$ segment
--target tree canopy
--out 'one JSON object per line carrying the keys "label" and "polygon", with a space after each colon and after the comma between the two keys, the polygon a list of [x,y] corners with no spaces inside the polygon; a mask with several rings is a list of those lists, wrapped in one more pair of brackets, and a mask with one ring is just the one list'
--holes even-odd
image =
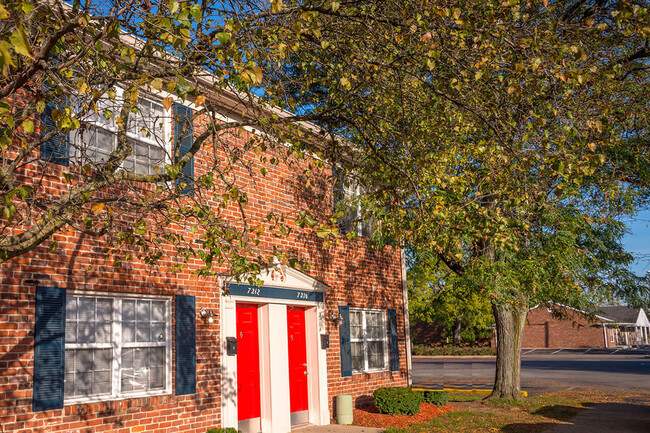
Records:
{"label": "tree canopy", "polygon": [[[611,230],[621,216],[635,212],[648,198],[648,91],[650,17],[646,1],[553,0],[429,0],[182,1],[6,2],[0,11],[4,25],[0,31],[0,88],[2,233],[0,255],[4,261],[35,248],[64,226],[95,235],[114,233],[119,241],[141,246],[153,260],[159,253],[138,223],[117,229],[111,216],[134,211],[158,216],[161,226],[192,220],[203,230],[204,244],[199,250],[182,244],[182,234],[173,239],[183,254],[199,256],[206,263],[229,261],[238,273],[244,269],[262,232],[287,232],[280,214],[251,226],[244,210],[247,198],[232,178],[240,167],[263,177],[266,164],[307,154],[334,165],[365,192],[359,200],[367,217],[375,221],[377,237],[400,246],[411,245],[435,253],[448,268],[492,302],[500,338],[495,396],[518,397],[518,349],[527,307],[541,301],[584,302],[584,268],[600,269],[598,231]],[[146,174],[120,169],[134,152],[127,136],[142,90],[168,93],[163,102],[167,111],[176,97],[192,101],[209,120],[186,153],[175,149],[160,169]],[[34,117],[43,113],[49,102],[59,104],[51,116],[59,137],[91,127],[86,114],[101,116],[112,124],[119,139],[101,164],[89,157],[73,175],[59,174],[67,188],[53,196],[25,186],[25,169],[34,165],[35,150],[53,136],[36,137]],[[191,203],[182,197],[186,184],[174,182],[207,139],[214,143],[213,167],[195,181]],[[297,222],[314,227],[320,236],[337,240],[336,218],[326,221],[303,213]],[[246,126],[264,132],[239,147],[228,146],[223,135]],[[135,185],[151,184],[150,194],[135,193],[139,200],[125,200],[121,189]],[[224,210],[233,204],[241,210],[237,224],[226,218]],[[210,102],[226,97],[232,121],[223,119],[223,105]],[[247,164],[242,152],[254,152],[260,165]],[[206,207],[200,197],[217,197],[218,207]],[[12,104],[21,95],[26,104]]]}

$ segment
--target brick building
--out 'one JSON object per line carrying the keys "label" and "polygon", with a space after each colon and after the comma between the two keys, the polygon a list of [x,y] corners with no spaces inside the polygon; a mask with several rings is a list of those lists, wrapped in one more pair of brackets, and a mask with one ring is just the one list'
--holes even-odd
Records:
{"label": "brick building", "polygon": [[[261,273],[263,286],[247,285],[196,274],[201,264],[192,259],[180,271],[174,267],[180,261],[163,242],[161,249],[168,252],[155,266],[133,257],[115,269],[113,257],[105,257],[105,239],[88,236],[67,226],[33,251],[0,264],[0,347],[0,423],[3,432],[205,432],[209,427],[237,427],[246,432],[288,432],[296,425],[330,423],[334,418],[334,396],[351,393],[358,405],[368,401],[374,389],[383,386],[407,386],[409,379],[408,327],[404,261],[398,248],[373,249],[365,236],[351,241],[343,237],[328,247],[310,230],[293,225],[287,237],[264,236],[259,248],[266,252],[276,247],[309,265],[301,271],[280,264]],[[253,181],[243,172],[238,184],[248,195],[251,218],[261,218],[270,211],[291,216],[312,205],[317,196],[323,208],[331,207],[332,193],[325,181],[331,167],[308,170],[308,160],[284,162],[267,167],[266,175]],[[63,173],[75,171],[75,143],[83,143],[95,158],[111,150],[112,128],[96,123],[92,140],[85,136],[67,137],[63,147],[45,141],[33,163],[25,167],[25,178],[46,177],[52,195],[65,186]],[[195,108],[190,101],[178,101],[170,116],[157,93],[143,99],[148,111],[166,119],[160,134],[171,146],[186,145],[201,131],[203,119],[198,116],[179,140],[179,130]],[[212,153],[202,148],[184,174],[191,181],[211,169]],[[124,170],[153,170],[162,157],[151,146],[147,157],[125,161]],[[233,147],[249,139],[255,131],[243,130],[229,138]],[[171,228],[190,240],[199,236],[181,225]],[[217,102],[226,107],[236,103],[223,94]],[[42,130],[48,130],[47,117],[34,118]],[[144,147],[148,144],[145,136],[132,138]]]}
{"label": "brick building", "polygon": [[524,329],[522,347],[527,348],[598,348],[619,347],[635,345],[646,345],[650,342],[648,332],[650,325],[643,309],[635,309],[628,307],[600,307],[591,315],[572,308],[555,305],[553,310],[545,306],[537,306],[529,311]]}

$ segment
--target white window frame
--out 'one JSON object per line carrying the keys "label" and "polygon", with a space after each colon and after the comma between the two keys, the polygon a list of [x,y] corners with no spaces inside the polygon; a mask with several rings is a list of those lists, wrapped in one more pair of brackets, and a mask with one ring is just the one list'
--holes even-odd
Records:
{"label": "white window frame", "polygon": [[[172,125],[173,117],[172,109],[166,110],[162,103],[162,98],[141,91],[138,99],[159,105],[163,108],[163,115],[161,120],[163,124],[163,133],[162,144],[158,142],[155,137],[147,137],[133,132],[127,127],[126,135],[128,140],[132,143],[136,141],[152,146],[159,146],[163,151],[163,158],[160,163],[160,170],[163,171],[165,164],[170,164],[170,156],[173,149]],[[112,151],[116,150],[117,142],[117,133],[118,129],[114,122],[115,116],[120,114],[114,110],[112,118],[106,122],[99,120],[94,120],[93,117],[99,118],[103,118],[103,109],[101,106],[101,100],[109,100],[119,105],[124,101],[124,95],[125,91],[120,87],[115,87],[115,99],[109,99],[107,95],[101,98],[98,104],[98,113],[89,113],[80,116],[89,126],[109,132],[113,136]],[[74,149],[73,161],[79,161],[80,157],[79,149],[83,143],[80,133],[75,130],[72,145]],[[131,113],[129,119],[138,114]],[[133,152],[127,159],[132,157],[135,159]],[[125,160],[120,167],[123,169]],[[97,164],[97,161],[90,161]]]}
{"label": "white window frame", "polygon": [[[84,403],[90,403],[171,394],[172,382],[172,322],[172,298],[168,296],[144,295],[112,293],[105,293],[68,290],[65,296],[71,296],[97,298],[109,298],[113,300],[113,312],[111,332],[112,339],[111,343],[65,343],[65,350],[84,349],[93,349],[112,348],[111,379],[111,393],[98,396],[87,396],[64,398],[64,405],[70,405]],[[121,391],[121,360],[123,347],[165,347],[165,383],[163,389],[140,391]],[[149,342],[122,343],[122,300],[140,300],[163,301],[165,306],[164,316],[166,337],[164,344]]]}
{"label": "white window frame", "polygon": [[[388,371],[389,367],[388,339],[387,330],[388,325],[387,310],[381,309],[350,308],[350,316],[353,312],[362,313],[362,338],[353,338],[350,334],[350,343],[356,343],[363,342],[364,368],[363,370],[353,369],[353,374],[357,374],[375,372]],[[384,368],[369,368],[368,363],[369,363],[368,342],[373,342],[375,341],[381,341],[383,344],[384,364]],[[378,338],[370,339],[366,337],[367,333],[367,326],[366,313],[370,313],[369,312],[381,314],[383,324],[382,329],[382,337]],[[350,318],[350,333],[352,329],[352,324]]]}

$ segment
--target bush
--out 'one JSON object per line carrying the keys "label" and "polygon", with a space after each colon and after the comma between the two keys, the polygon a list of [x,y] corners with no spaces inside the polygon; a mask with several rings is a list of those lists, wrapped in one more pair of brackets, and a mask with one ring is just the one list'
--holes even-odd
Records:
{"label": "bush", "polygon": [[229,428],[212,428],[206,431],[208,432],[205,433],[241,433],[241,431],[231,427]]}
{"label": "bush", "polygon": [[437,406],[442,406],[446,405],[449,399],[449,391],[423,391],[423,398],[425,402],[434,404]]}
{"label": "bush", "polygon": [[419,413],[423,396],[420,392],[416,392],[409,388],[399,387],[385,387],[377,389],[374,393],[374,403],[379,413],[388,414],[402,414],[411,415]]}
{"label": "bush", "polygon": [[438,346],[412,345],[412,355],[435,356],[492,356],[496,354],[496,348],[480,346],[482,347],[473,346],[471,347],[445,346],[440,347]]}

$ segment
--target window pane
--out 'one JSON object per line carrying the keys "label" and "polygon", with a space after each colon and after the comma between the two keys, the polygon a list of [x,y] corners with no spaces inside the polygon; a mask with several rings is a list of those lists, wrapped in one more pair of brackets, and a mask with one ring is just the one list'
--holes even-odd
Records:
{"label": "window pane", "polygon": [[383,338],[383,330],[384,328],[380,326],[369,326],[367,330],[367,338],[370,339],[379,339]]}
{"label": "window pane", "polygon": [[77,339],[77,323],[73,321],[72,322],[67,320],[67,317],[66,319],[65,341],[67,343],[76,343]]}
{"label": "window pane", "polygon": [[384,362],[385,361],[383,347],[383,342],[368,342],[368,365],[370,369],[379,369],[385,367]]}
{"label": "window pane", "polygon": [[136,342],[147,342],[151,341],[150,335],[151,325],[149,322],[140,322],[138,321],[136,325]]}
{"label": "window pane", "polygon": [[154,348],[148,348],[149,356],[150,366],[149,389],[164,388],[165,378],[164,374],[165,360],[165,347],[158,347]]}
{"label": "window pane", "polygon": [[90,321],[94,321],[95,317],[95,299],[91,298],[81,297],[79,299],[78,310],[78,314],[79,320],[85,322]]}
{"label": "window pane", "polygon": [[113,305],[113,300],[106,298],[97,298],[97,304],[96,315],[98,321],[112,321]]}
{"label": "window pane", "polygon": [[363,319],[362,312],[356,311],[352,311],[354,312],[350,312],[350,327],[351,339],[356,340],[363,338]]}
{"label": "window pane", "polygon": [[112,385],[111,380],[111,375],[112,349],[77,349],[75,350],[66,350],[66,361],[64,391],[65,397],[96,396],[110,394]]}
{"label": "window pane", "polygon": [[160,322],[164,321],[165,302],[159,301],[152,301],[152,313],[151,317],[152,321],[160,321]]}
{"label": "window pane", "polygon": [[77,318],[77,304],[78,298],[69,296],[70,297],[66,297],[66,320],[69,321],[75,321]]}
{"label": "window pane", "polygon": [[110,322],[102,322],[96,324],[95,329],[96,334],[95,339],[97,343],[109,343],[112,341],[111,334],[112,327]]}
{"label": "window pane", "polygon": [[77,342],[82,344],[95,343],[95,339],[96,335],[95,325],[94,321],[83,321],[85,322],[80,322],[78,327],[77,334],[78,332]]}
{"label": "window pane", "polygon": [[131,348],[123,349],[121,379],[122,391],[141,391],[149,389],[164,388],[165,378],[164,374],[165,358],[165,347],[155,348]]}
{"label": "window pane", "polygon": [[124,299],[126,300],[122,300],[122,319],[126,321],[135,321],[135,301],[133,300],[128,300]]}
{"label": "window pane", "polygon": [[351,343],[352,367],[353,370],[365,370],[364,355],[364,347],[363,342],[356,342]]}
{"label": "window pane", "polygon": [[134,172],[135,168],[135,160],[132,154],[124,160],[123,165],[125,170],[127,171]]}
{"label": "window pane", "polygon": [[136,315],[137,321],[149,321],[150,319],[150,309],[151,311],[150,301],[137,301],[136,306]]}
{"label": "window pane", "polygon": [[165,329],[164,323],[152,323],[151,326],[151,341],[154,342],[164,342],[165,340]]}

